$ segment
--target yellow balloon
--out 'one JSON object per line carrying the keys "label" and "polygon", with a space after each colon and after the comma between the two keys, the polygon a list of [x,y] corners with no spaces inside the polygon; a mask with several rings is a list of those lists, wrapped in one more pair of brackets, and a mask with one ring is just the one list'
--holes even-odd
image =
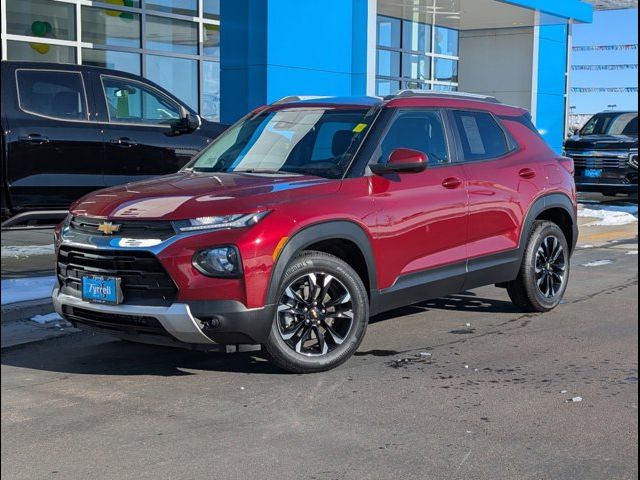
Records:
{"label": "yellow balloon", "polygon": [[46,44],[38,43],[30,43],[30,47],[38,52],[38,53],[42,54],[46,54],[50,51],[50,46]]}
{"label": "yellow balloon", "polygon": [[[105,4],[106,3],[113,5],[120,6],[124,6],[126,1],[122,0],[106,0]],[[122,12],[114,10],[106,10],[106,12],[105,12],[108,16],[112,16],[115,17],[119,16]]]}

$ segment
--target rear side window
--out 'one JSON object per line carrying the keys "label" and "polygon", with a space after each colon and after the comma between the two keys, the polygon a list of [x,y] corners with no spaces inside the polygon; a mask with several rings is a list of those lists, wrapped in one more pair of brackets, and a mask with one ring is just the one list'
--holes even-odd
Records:
{"label": "rear side window", "polygon": [[154,125],[169,125],[180,118],[180,110],[179,106],[159,92],[138,82],[122,78],[102,76],[102,80],[110,121],[114,123],[126,123]]}
{"label": "rear side window", "polygon": [[454,111],[453,114],[457,128],[460,134],[465,161],[475,161],[496,158],[500,157],[508,153],[511,149],[507,138],[504,131],[491,114],[483,112],[463,111]]}
{"label": "rear side window", "polygon": [[16,70],[19,103],[21,110],[38,115],[65,120],[87,120],[88,116],[85,91],[82,76],[79,72],[52,71],[42,70]]}

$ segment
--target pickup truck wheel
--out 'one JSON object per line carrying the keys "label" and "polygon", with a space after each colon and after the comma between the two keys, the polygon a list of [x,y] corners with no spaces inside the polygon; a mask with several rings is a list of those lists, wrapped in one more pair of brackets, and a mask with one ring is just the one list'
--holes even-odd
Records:
{"label": "pickup truck wheel", "polygon": [[265,346],[275,364],[285,370],[296,373],[308,373],[324,371],[337,367],[351,357],[359,346],[365,334],[368,322],[368,297],[362,281],[358,275],[347,263],[336,257],[322,252],[308,251],[301,254],[288,266],[280,285],[277,303],[277,310],[268,340]]}
{"label": "pickup truck wheel", "polygon": [[570,252],[567,241],[563,232],[555,223],[544,221],[538,221],[534,223],[526,248],[522,265],[517,279],[507,285],[507,291],[514,304],[527,312],[547,312],[557,307],[560,303],[566,291],[570,270]]}

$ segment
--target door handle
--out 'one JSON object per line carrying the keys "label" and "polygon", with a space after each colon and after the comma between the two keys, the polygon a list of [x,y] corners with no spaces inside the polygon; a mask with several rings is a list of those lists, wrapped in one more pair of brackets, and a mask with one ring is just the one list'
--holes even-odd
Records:
{"label": "door handle", "polygon": [[35,145],[40,145],[45,144],[50,142],[50,141],[49,137],[43,136],[39,134],[28,134],[30,135],[20,136],[19,139],[22,143],[23,142]]}
{"label": "door handle", "polygon": [[456,177],[449,177],[445,179],[444,179],[442,183],[442,186],[447,189],[454,189],[458,188],[463,184],[462,180]]}
{"label": "door handle", "polygon": [[519,171],[519,176],[524,179],[531,179],[536,177],[536,172],[533,170],[529,168],[525,168]]}
{"label": "door handle", "polygon": [[123,138],[114,139],[110,140],[110,143],[124,148],[128,148],[133,147],[139,145],[136,141],[131,139],[127,137],[121,137]]}

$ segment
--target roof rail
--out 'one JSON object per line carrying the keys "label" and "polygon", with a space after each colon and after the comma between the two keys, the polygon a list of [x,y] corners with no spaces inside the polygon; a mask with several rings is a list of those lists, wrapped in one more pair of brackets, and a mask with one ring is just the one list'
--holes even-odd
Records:
{"label": "roof rail", "polygon": [[300,96],[294,95],[292,96],[287,96],[280,99],[274,102],[273,105],[278,105],[283,104],[303,101],[308,100],[316,100],[326,98],[332,98],[328,96]]}
{"label": "roof rail", "polygon": [[395,94],[385,97],[385,100],[391,100],[396,98],[415,97],[428,97],[451,98],[457,98],[475,100],[498,104],[503,103],[493,96],[461,92],[447,91],[432,91],[423,90],[407,89],[399,91]]}

